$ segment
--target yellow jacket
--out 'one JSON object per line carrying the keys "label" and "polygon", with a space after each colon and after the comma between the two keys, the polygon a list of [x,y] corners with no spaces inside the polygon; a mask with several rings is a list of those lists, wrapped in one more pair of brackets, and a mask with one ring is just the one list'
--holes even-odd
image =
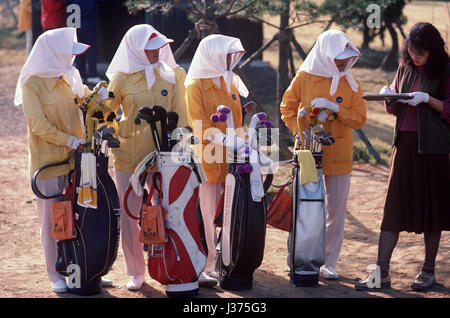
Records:
{"label": "yellow jacket", "polygon": [[[66,80],[54,78],[41,78],[33,76],[26,80],[22,87],[23,111],[27,121],[28,131],[29,157],[29,169],[30,177],[32,177],[37,169],[47,164],[62,161],[68,158],[68,153],[73,150],[66,145],[71,135],[80,139],[84,139],[79,110],[74,100],[75,96]],[[62,166],[54,167],[44,170],[39,176],[39,178],[50,178],[68,174],[70,169],[68,164]],[[85,88],[85,96],[89,93],[89,89]]]}
{"label": "yellow jacket", "polygon": [[[195,79],[189,83],[186,89],[186,100],[189,122],[194,129],[194,134],[202,140],[202,144],[198,146],[194,147],[197,155],[201,161],[208,180],[207,183],[221,183],[225,182],[228,166],[226,162],[226,150],[223,146],[223,156],[221,162],[212,162],[211,153],[214,157],[215,153],[210,152],[212,148],[217,149],[217,146],[213,147],[208,147],[209,143],[205,138],[209,135],[220,132],[226,133],[227,126],[225,122],[212,123],[210,119],[211,115],[217,112],[218,105],[224,105],[228,107],[232,110],[235,129],[242,127],[242,114],[239,94],[236,88],[231,84],[231,92],[228,93],[225,82],[221,76],[221,89],[217,88],[211,79]],[[200,127],[195,125],[194,121],[201,121],[202,136],[198,130]],[[209,128],[215,128],[213,131]]]}
{"label": "yellow jacket", "polygon": [[[127,173],[133,173],[136,166],[141,162],[144,157],[155,149],[154,143],[149,125],[143,120],[140,125],[136,125],[134,121],[137,115],[139,108],[146,106],[150,107],[157,105],[164,107],[168,111],[175,111],[179,116],[178,127],[185,127],[188,123],[186,115],[186,105],[184,99],[185,90],[184,81],[186,74],[183,68],[178,67],[174,70],[176,74],[176,85],[172,84],[164,80],[160,77],[156,68],[154,69],[155,75],[155,81],[149,93],[146,79],[144,75],[140,72],[130,74],[118,73],[114,74],[109,84],[109,91],[114,92],[115,98],[109,103],[115,113],[121,105],[123,113],[119,125],[118,138],[120,142],[120,148],[113,148],[112,151],[115,169]],[[160,127],[158,122],[158,128],[160,133]]]}
{"label": "yellow jacket", "polygon": [[[352,130],[361,128],[364,124],[366,120],[366,106],[365,101],[362,97],[362,91],[361,86],[358,81],[359,89],[357,93],[353,92],[345,77],[340,78],[337,92],[331,97],[329,94],[331,79],[326,78],[299,71],[284,94],[280,108],[282,119],[295,135],[305,127],[309,127],[309,116],[297,119],[298,110],[305,105],[309,105],[312,100],[319,97],[326,98],[339,105],[340,109],[337,119],[333,121],[328,120],[324,125],[326,131],[331,131],[336,141],[334,145],[322,147],[323,151],[323,161],[322,166],[324,175],[334,175],[347,174],[352,171],[353,145],[353,134]],[[342,97],[342,103],[337,102],[338,97]],[[304,142],[302,133],[301,135],[302,142]]]}

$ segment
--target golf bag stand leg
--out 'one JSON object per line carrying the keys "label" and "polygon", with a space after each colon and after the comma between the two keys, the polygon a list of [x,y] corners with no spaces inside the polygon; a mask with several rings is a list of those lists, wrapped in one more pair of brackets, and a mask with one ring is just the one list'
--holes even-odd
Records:
{"label": "golf bag stand leg", "polygon": [[325,194],[321,167],[322,153],[312,153],[316,162],[317,182],[313,182],[301,185],[300,180],[300,166],[294,166],[293,197],[293,207],[292,228],[288,238],[288,264],[290,268],[290,279],[293,284],[298,287],[312,287],[318,285],[320,267],[325,263],[325,224],[326,220],[325,201]]}

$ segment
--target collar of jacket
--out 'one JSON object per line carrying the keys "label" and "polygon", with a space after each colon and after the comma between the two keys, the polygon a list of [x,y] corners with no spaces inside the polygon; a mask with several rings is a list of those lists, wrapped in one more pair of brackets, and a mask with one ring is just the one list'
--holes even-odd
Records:
{"label": "collar of jacket", "polygon": [[[59,78],[44,78],[44,82],[49,92],[53,90],[59,80]],[[66,76],[67,75],[63,75],[61,80],[66,83],[66,84],[70,86],[68,83]]]}
{"label": "collar of jacket", "polygon": [[[129,81],[131,84],[135,84],[136,83],[143,78],[144,78],[144,74],[140,71],[133,73],[129,75]],[[153,70],[155,75],[155,79],[158,79],[159,75],[158,69],[156,68],[154,69]]]}

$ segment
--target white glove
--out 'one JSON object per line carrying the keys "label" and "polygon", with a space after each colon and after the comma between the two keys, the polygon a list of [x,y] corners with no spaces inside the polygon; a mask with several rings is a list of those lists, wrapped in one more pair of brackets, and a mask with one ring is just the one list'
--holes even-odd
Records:
{"label": "white glove", "polygon": [[302,118],[306,116],[307,115],[307,111],[302,107],[298,112],[298,117],[301,117]]}
{"label": "white glove", "polygon": [[418,92],[412,92],[414,93],[409,93],[410,96],[413,96],[413,98],[409,99],[400,99],[397,101],[408,104],[412,106],[416,106],[421,103],[427,103],[429,100],[429,95],[428,93]]}
{"label": "white glove", "polygon": [[98,91],[98,95],[99,95],[96,101],[98,103],[100,103],[105,100],[109,98],[109,91],[105,88],[103,87],[104,86],[100,87]]}
{"label": "white glove", "polygon": [[322,122],[326,122],[327,118],[328,120],[328,115],[325,111],[321,111],[317,116],[318,121]]}
{"label": "white glove", "polygon": [[85,144],[85,141],[83,140],[81,140],[74,136],[70,136],[68,141],[66,145],[66,146],[76,150],[80,144]]}
{"label": "white glove", "polygon": [[332,102],[325,98],[315,98],[315,99],[311,101],[311,105],[321,109],[328,109],[336,113],[338,113],[340,109],[338,105]]}
{"label": "white glove", "polygon": [[383,86],[380,91],[379,94],[396,94],[396,91],[387,86]]}
{"label": "white glove", "polygon": [[228,148],[232,148],[236,147],[238,151],[242,148],[245,147],[245,141],[240,137],[230,138],[225,135],[226,134],[220,133],[216,133],[218,134],[214,134],[210,140],[213,144],[224,146]]}

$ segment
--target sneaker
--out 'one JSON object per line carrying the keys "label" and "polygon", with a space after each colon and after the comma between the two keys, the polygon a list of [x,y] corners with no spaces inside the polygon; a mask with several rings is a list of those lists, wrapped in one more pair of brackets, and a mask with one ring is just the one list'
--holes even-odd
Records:
{"label": "sneaker", "polygon": [[113,284],[112,280],[107,279],[102,277],[101,280],[101,287],[111,287]]}
{"label": "sneaker", "polygon": [[96,84],[104,80],[100,79],[102,78],[96,77],[89,77],[86,79],[86,83],[91,84]]}
{"label": "sneaker", "polygon": [[207,272],[206,274],[211,277],[217,280],[219,279],[219,274],[217,272],[213,271],[211,272]]}
{"label": "sneaker", "polygon": [[357,290],[366,290],[379,289],[383,289],[390,288],[391,286],[391,281],[389,276],[384,277],[380,278],[380,283],[378,287],[376,285],[376,280],[375,273],[371,273],[373,274],[368,275],[365,279],[355,284],[354,287]]}
{"label": "sneaker", "polygon": [[335,271],[333,267],[323,265],[325,266],[321,266],[320,271],[321,276],[326,279],[331,280],[335,280],[339,278],[339,276],[337,272]]}
{"label": "sneaker", "polygon": [[199,286],[206,287],[212,287],[216,285],[217,283],[217,279],[213,278],[206,274],[207,273],[202,272],[199,277],[198,280]]}
{"label": "sneaker", "polygon": [[67,292],[67,284],[65,279],[61,279],[59,280],[51,283],[53,292],[58,293],[63,293]]}
{"label": "sneaker", "polygon": [[140,289],[145,280],[145,275],[137,275],[139,276],[134,276],[132,280],[129,281],[126,285],[127,289],[132,291]]}
{"label": "sneaker", "polygon": [[426,291],[432,287],[435,283],[436,282],[436,278],[434,274],[427,273],[426,271],[421,270],[417,275],[415,279],[411,285],[411,288],[416,291]]}

